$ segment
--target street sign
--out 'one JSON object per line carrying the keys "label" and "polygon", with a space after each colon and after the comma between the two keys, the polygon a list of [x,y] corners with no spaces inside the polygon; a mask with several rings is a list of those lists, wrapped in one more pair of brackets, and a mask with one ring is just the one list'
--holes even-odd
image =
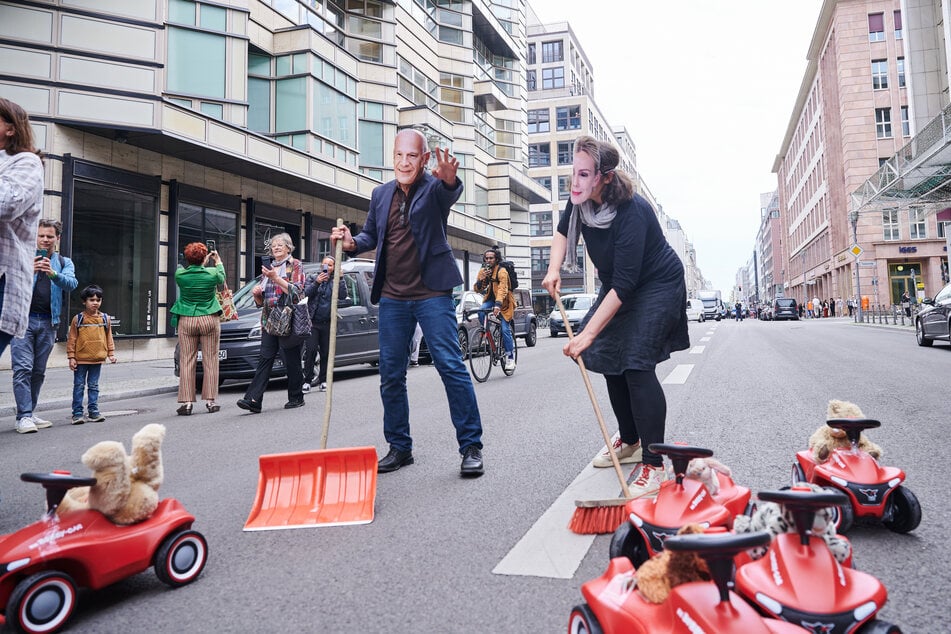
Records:
{"label": "street sign", "polygon": [[850,254],[851,252],[857,259],[863,253],[863,249],[857,244],[854,244],[849,250]]}
{"label": "street sign", "polygon": [[873,260],[870,260],[866,261],[860,261],[857,266],[863,267],[867,267],[869,268],[874,267],[878,264]]}

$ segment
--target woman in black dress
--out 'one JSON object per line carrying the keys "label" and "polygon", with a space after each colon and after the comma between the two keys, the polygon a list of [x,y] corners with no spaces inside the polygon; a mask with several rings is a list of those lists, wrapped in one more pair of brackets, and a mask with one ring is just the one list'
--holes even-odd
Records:
{"label": "woman in black dress", "polygon": [[[619,426],[619,438],[615,447],[623,463],[637,463],[631,488],[633,497],[655,496],[665,477],[662,456],[649,452],[648,445],[665,441],[666,399],[655,372],[656,364],[669,358],[671,352],[689,348],[686,313],[686,289],[683,263],[666,240],[652,206],[635,192],[630,177],[618,170],[619,154],[615,147],[584,135],[575,141],[570,201],[562,215],[552,241],[550,265],[542,284],[553,296],[561,287],[560,269],[577,270],[575,253],[579,238],[583,236],[586,250],[596,268],[602,284],[597,300],[582,322],[583,329],[564,348],[564,354],[576,360],[580,355],[589,370],[605,375],[609,398]],[[611,466],[608,456],[597,456],[594,466]]]}

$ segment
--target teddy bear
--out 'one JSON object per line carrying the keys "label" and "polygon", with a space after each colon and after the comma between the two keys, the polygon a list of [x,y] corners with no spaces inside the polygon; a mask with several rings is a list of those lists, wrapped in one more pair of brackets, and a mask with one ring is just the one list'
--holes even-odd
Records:
{"label": "teddy bear", "polygon": [[[773,536],[789,532],[796,532],[795,523],[791,513],[782,505],[770,501],[759,506],[752,516],[741,514],[734,518],[733,530],[737,533],[753,532],[766,530]],[[851,555],[851,543],[836,533],[832,507],[827,507],[818,510],[813,517],[812,534],[823,538],[838,563],[845,563]],[[766,554],[768,546],[752,548],[748,552],[753,560],[759,559]],[[825,491],[824,487],[811,483],[799,483],[796,487],[803,486],[817,492]]]}
{"label": "teddy bear", "polygon": [[97,510],[118,525],[127,525],[140,522],[151,516],[158,504],[158,490],[164,479],[161,451],[166,429],[162,424],[148,424],[133,436],[131,455],[127,455],[122,443],[115,441],[102,441],[87,450],[80,460],[91,470],[96,480],[95,485],[70,489],[57,508],[57,514],[61,515],[77,510],[92,509]]}
{"label": "teddy bear", "polygon": [[722,473],[727,476],[731,476],[731,472],[730,468],[712,457],[705,458],[693,458],[688,464],[684,475],[687,478],[696,479],[705,485],[711,495],[718,495],[720,488],[719,479],[716,472]]}
{"label": "teddy bear", "polygon": [[[636,571],[634,579],[637,590],[646,601],[657,604],[663,603],[675,586],[694,581],[708,581],[712,578],[707,565],[703,558],[695,552],[687,551],[665,551],[644,562]],[[698,524],[688,524],[679,529],[678,534],[696,534],[705,532]]]}
{"label": "teddy bear", "polygon": [[[808,444],[814,459],[818,463],[823,463],[828,459],[834,449],[839,448],[848,449],[851,445],[844,431],[830,427],[826,425],[822,425],[810,436]],[[840,418],[864,418],[864,415],[857,405],[848,401],[830,400],[827,409],[827,419]],[[879,460],[883,454],[882,448],[868,439],[863,432],[859,437],[859,448],[872,456],[875,460]]]}

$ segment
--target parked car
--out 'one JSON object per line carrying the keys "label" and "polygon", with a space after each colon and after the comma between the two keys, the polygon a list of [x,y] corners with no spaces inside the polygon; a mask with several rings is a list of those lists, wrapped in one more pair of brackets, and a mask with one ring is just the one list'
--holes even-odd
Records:
{"label": "parked car", "polygon": [[[597,294],[569,294],[561,297],[562,302],[570,325],[574,334],[580,332],[579,323],[597,299]],[[549,321],[550,337],[556,337],[561,333],[568,334],[560,312],[557,307],[550,313]]]}
{"label": "parked car", "polygon": [[794,298],[784,298],[774,298],[771,314],[771,320],[799,320],[799,314],[797,302]]}
{"label": "parked car", "polygon": [[[478,312],[483,302],[483,295],[474,291],[459,291],[454,294],[453,298],[455,305],[458,328],[458,338],[462,357],[466,358],[470,340],[480,325],[478,317]],[[525,347],[534,347],[537,342],[537,317],[534,312],[529,289],[518,288],[511,291],[516,299],[516,306],[513,318],[513,336],[523,339]],[[432,361],[424,336],[420,343],[419,362],[424,363]]]}
{"label": "parked car", "polygon": [[704,309],[703,302],[699,299],[693,298],[687,300],[686,312],[688,321],[697,321],[701,323],[705,321]]}
{"label": "parked car", "polygon": [[943,340],[951,342],[951,284],[947,284],[934,298],[924,298],[921,303],[922,305],[915,319],[916,338],[919,346],[931,347],[935,340]]}
{"label": "parked car", "polygon": [[[378,306],[370,302],[374,260],[355,258],[343,262],[341,273],[348,290],[348,299],[338,302],[337,336],[334,363],[335,367],[367,363],[375,364],[379,362]],[[262,280],[258,277],[250,281],[234,293],[234,300],[239,319],[222,323],[219,350],[219,382],[230,379],[247,380],[253,377],[259,358],[261,331],[261,308],[255,306],[252,290]],[[286,372],[281,355],[277,355],[270,377],[275,378],[284,376]],[[321,263],[304,263],[305,276],[319,274]],[[176,344],[174,355],[174,374],[180,376],[179,348]],[[203,374],[200,350],[196,382],[200,388]]]}

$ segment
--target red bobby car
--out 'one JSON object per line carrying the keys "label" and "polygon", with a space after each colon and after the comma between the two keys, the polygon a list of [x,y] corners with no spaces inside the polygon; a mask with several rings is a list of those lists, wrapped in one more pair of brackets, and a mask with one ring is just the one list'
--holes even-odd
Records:
{"label": "red bobby car", "polygon": [[879,427],[882,423],[872,419],[849,418],[827,420],[828,426],[845,431],[852,447],[846,449],[834,449],[826,463],[815,462],[811,449],[796,453],[797,462],[792,466],[792,484],[799,482],[808,482],[841,490],[848,496],[850,504],[842,506],[837,523],[838,533],[846,533],[855,521],[866,523],[881,523],[894,532],[906,533],[915,529],[921,521],[921,507],[916,497],[907,487],[901,486],[905,479],[905,472],[895,467],[882,467],[872,456],[858,448],[859,436],[862,430]]}
{"label": "red bobby car", "polygon": [[838,562],[823,539],[809,532],[816,510],[833,505],[848,505],[846,495],[837,490],[819,491],[793,489],[758,493],[759,500],[781,504],[793,517],[797,533],[784,533],[774,537],[764,557],[750,563],[737,563],[735,590],[766,616],[799,625],[812,632],[827,634],[901,634],[900,627],[875,618],[887,601],[887,591],[883,584],[873,576],[850,568]]}
{"label": "red bobby car", "polygon": [[73,476],[66,472],[21,474],[22,481],[42,483],[47,492],[47,512],[42,519],[15,532],[0,536],[0,625],[6,622],[17,631],[32,634],[48,634],[61,630],[77,606],[78,588],[99,589],[141,572],[152,566],[161,581],[172,587],[183,586],[195,580],[203,570],[208,556],[207,542],[201,534],[190,529],[195,519],[176,499],[162,499],[153,514],[145,521],[129,526],[118,526],[96,510],[76,511],[57,518],[55,510],[69,488],[95,484],[95,478]]}
{"label": "red bobby car", "polygon": [[732,534],[728,533],[679,535],[668,538],[665,545],[669,550],[696,551],[706,559],[713,581],[694,581],[674,587],[665,601],[659,605],[647,601],[636,591],[636,574],[630,561],[622,556],[612,559],[605,574],[584,584],[581,589],[586,602],[573,608],[569,617],[568,634],[693,634],[697,632],[759,634],[803,633],[809,631],[795,625],[764,617],[729,588],[734,556],[747,549],[765,545],[771,540],[768,532],[763,532]]}
{"label": "red bobby car", "polygon": [[673,464],[675,479],[663,482],[656,498],[631,500],[625,507],[630,517],[614,532],[609,549],[609,557],[627,557],[636,567],[663,549],[665,539],[675,535],[684,524],[695,523],[703,527],[723,527],[730,530],[735,515],[750,512],[750,489],[735,484],[731,478],[721,473],[716,473],[720,486],[718,495],[711,495],[705,486],[697,480],[683,478],[690,459],[713,456],[713,450],[692,446],[662,443],[654,443],[649,446],[652,452],[668,456]]}

